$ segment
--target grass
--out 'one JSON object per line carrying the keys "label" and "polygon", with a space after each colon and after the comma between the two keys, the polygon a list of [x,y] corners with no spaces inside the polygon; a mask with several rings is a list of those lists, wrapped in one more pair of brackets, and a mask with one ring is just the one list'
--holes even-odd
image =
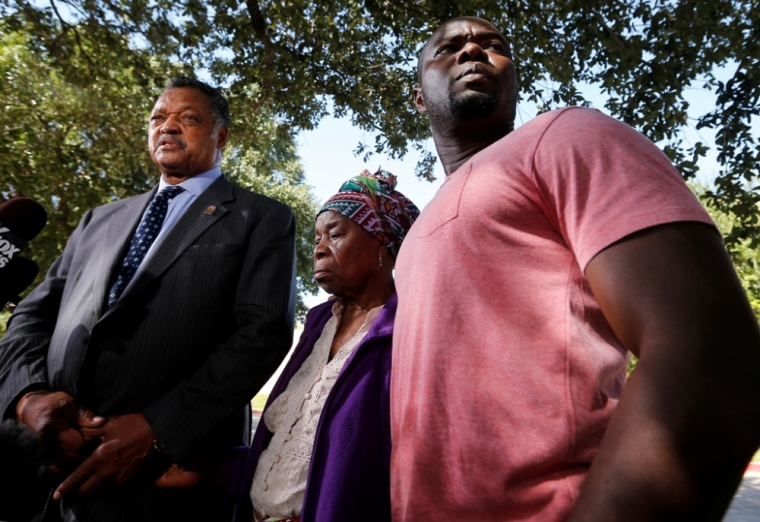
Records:
{"label": "grass", "polygon": [[252,399],[251,404],[252,410],[259,412],[263,411],[265,404],[269,397],[269,394],[263,394],[259,393]]}

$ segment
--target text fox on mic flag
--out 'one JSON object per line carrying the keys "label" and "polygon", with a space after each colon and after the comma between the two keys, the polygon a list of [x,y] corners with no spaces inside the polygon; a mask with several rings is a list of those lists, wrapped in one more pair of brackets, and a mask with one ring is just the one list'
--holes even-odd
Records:
{"label": "text fox on mic flag", "polygon": [[0,268],[4,267],[21,251],[27,246],[28,242],[40,232],[47,222],[47,213],[40,204],[28,198],[18,197],[9,200],[0,205]]}
{"label": "text fox on mic flag", "polygon": [[4,306],[6,302],[11,301],[15,304],[18,300],[18,294],[31,284],[38,271],[36,263],[19,256],[29,242],[43,229],[47,222],[47,213],[40,204],[28,198],[17,197],[0,204],[0,307]]}

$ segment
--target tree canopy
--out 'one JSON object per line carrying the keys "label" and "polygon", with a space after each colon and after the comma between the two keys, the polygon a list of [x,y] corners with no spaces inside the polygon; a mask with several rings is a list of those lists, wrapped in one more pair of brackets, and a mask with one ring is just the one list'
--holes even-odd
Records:
{"label": "tree canopy", "polygon": [[[425,120],[413,111],[410,98],[417,49],[441,21],[460,15],[477,15],[493,21],[513,44],[522,87],[522,98],[544,110],[585,101],[578,86],[597,85],[608,98],[604,108],[660,144],[687,179],[694,175],[707,144],[685,140],[681,132],[686,125],[716,130],[716,152],[721,170],[707,198],[717,207],[738,219],[728,241],[760,238],[755,185],[760,157],[760,137],[752,133],[752,118],[758,114],[760,91],[760,4],[757,0],[468,0],[399,0],[287,1],[258,0],[205,2],[198,0],[52,0],[46,1],[0,0],[5,19],[29,28],[32,41],[65,66],[76,55],[86,62],[83,75],[127,42],[132,48],[155,52],[187,67],[206,70],[253,114],[272,115],[292,133],[314,127],[332,106],[335,116],[349,115],[355,125],[376,135],[375,144],[358,144],[357,152],[383,152],[395,158],[422,144],[429,132]],[[684,92],[701,87],[714,92],[715,107],[704,114],[690,114]],[[429,178],[435,158],[425,150],[417,174]],[[729,80],[721,81],[713,75],[717,67],[728,70]],[[99,50],[88,48],[84,40],[98,42]]]}

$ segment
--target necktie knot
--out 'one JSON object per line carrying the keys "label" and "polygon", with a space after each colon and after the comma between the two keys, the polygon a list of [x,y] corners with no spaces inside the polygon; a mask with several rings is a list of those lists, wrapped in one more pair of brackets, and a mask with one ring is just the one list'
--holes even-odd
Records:
{"label": "necktie knot", "polygon": [[166,187],[162,190],[156,194],[154,200],[162,199],[163,200],[169,201],[184,191],[184,188],[178,185],[172,185]]}

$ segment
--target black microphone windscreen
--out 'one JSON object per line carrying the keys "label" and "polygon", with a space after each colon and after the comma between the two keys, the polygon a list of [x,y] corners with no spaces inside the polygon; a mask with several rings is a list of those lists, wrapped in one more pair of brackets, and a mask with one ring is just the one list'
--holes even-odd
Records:
{"label": "black microphone windscreen", "polygon": [[6,266],[0,270],[0,308],[4,307],[8,302],[18,303],[18,295],[22,292],[33,282],[39,271],[39,266],[32,260],[22,257],[14,257]]}
{"label": "black microphone windscreen", "polygon": [[47,211],[38,203],[31,199],[23,197],[18,197],[7,200],[0,205],[0,227],[6,227],[17,236],[25,242],[27,242],[34,238],[46,225],[48,218]]}

